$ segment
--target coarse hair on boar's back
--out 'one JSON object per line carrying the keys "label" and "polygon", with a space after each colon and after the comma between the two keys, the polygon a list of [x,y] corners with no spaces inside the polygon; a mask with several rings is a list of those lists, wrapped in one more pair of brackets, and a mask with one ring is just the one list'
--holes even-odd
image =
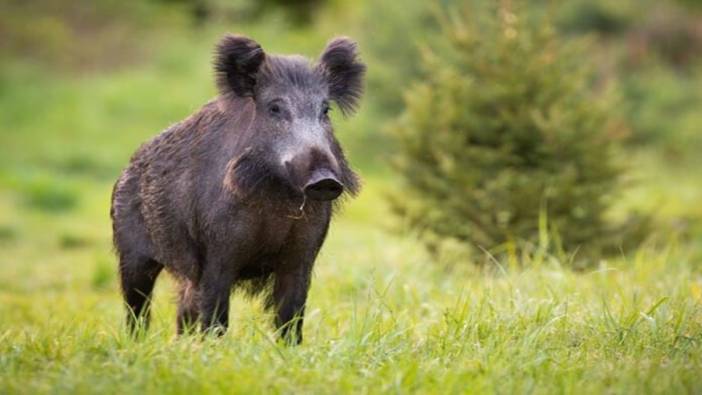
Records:
{"label": "coarse hair on boar's back", "polygon": [[251,293],[266,293],[267,307],[275,310],[275,324],[283,339],[291,343],[301,343],[304,310],[314,262],[326,236],[334,206],[341,196],[357,194],[360,180],[350,168],[333,131],[329,116],[330,106],[334,102],[345,116],[354,112],[362,95],[365,66],[359,59],[356,44],[348,38],[336,38],[329,43],[318,60],[313,62],[300,56],[269,55],[254,41],[243,36],[227,35],[216,46],[214,66],[219,95],[185,120],[172,126],[139,148],[114,186],[111,209],[114,243],[118,257],[121,286],[128,311],[128,327],[133,331],[148,325],[149,303],[156,278],[164,267],[175,276],[180,286],[177,319],[178,334],[195,329],[198,323],[202,330],[223,333],[228,325],[229,296],[233,289],[241,288]]}

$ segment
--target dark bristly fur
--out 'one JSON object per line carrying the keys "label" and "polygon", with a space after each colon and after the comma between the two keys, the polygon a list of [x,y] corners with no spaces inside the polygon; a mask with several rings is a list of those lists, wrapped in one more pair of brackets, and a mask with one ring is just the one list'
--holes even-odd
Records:
{"label": "dark bristly fur", "polygon": [[119,259],[121,286],[129,312],[128,323],[133,330],[140,321],[148,322],[149,299],[157,276],[165,267],[179,282],[178,332],[183,333],[199,322],[203,330],[223,332],[228,324],[229,295],[233,289],[242,289],[250,293],[267,293],[267,306],[276,310],[276,324],[285,340],[298,344],[302,338],[302,317],[315,258],[326,236],[336,199],[342,191],[353,196],[359,189],[358,177],[349,167],[327,116],[328,101],[334,101],[346,115],[354,110],[361,95],[364,66],[357,59],[356,44],[344,38],[331,41],[316,65],[299,56],[266,55],[257,43],[245,37],[226,35],[217,46],[214,64],[216,80],[220,95],[187,119],[174,125],[139,148],[114,186],[111,211],[115,246]]}

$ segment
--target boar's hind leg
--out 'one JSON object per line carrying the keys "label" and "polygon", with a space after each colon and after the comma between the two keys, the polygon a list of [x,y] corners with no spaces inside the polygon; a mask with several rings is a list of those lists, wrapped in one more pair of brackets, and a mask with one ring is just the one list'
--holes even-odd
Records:
{"label": "boar's hind leg", "polygon": [[180,286],[178,310],[177,315],[177,334],[183,334],[193,330],[199,318],[199,291],[194,283],[189,280],[184,280]]}
{"label": "boar's hind leg", "polygon": [[302,340],[303,321],[304,311],[308,290],[310,285],[311,265],[300,264],[292,268],[285,265],[281,265],[275,274],[275,282],[273,292],[273,301],[276,311],[275,325],[281,336],[284,341],[289,344],[300,344]]}
{"label": "boar's hind leg", "polygon": [[150,303],[152,291],[157,277],[164,266],[154,260],[147,257],[136,257],[122,256],[120,259],[120,267],[121,287],[123,292],[123,296],[127,307],[127,321],[130,331],[133,332],[143,326],[145,329],[148,325],[150,313]]}

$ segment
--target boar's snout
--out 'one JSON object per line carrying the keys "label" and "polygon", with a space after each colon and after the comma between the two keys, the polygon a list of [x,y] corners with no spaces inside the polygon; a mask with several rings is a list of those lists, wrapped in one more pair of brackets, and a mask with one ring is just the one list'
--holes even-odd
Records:
{"label": "boar's snout", "polygon": [[309,148],[303,146],[296,154],[290,155],[282,161],[290,178],[291,184],[296,185],[306,198],[319,201],[329,201],[338,198],[344,191],[344,187],[338,175],[338,162],[336,159],[326,147],[313,146]]}
{"label": "boar's snout", "polygon": [[312,173],[308,181],[304,187],[305,196],[311,199],[324,201],[333,200],[339,197],[343,191],[343,185],[331,171],[327,169],[318,169]]}

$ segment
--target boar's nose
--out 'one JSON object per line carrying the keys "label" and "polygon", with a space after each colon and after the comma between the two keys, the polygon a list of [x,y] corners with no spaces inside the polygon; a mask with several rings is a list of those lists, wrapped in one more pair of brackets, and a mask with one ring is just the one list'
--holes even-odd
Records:
{"label": "boar's nose", "polygon": [[326,169],[321,169],[313,172],[309,180],[304,187],[304,192],[307,197],[314,200],[318,200],[327,201],[336,199],[343,191],[343,186],[332,172]]}

